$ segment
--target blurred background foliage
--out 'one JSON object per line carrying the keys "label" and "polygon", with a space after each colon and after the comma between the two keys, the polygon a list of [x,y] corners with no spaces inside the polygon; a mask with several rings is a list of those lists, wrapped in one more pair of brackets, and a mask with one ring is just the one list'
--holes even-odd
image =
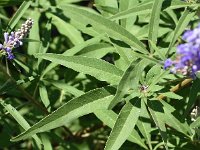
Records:
{"label": "blurred background foliage", "polygon": [[[12,62],[3,57],[1,58],[0,85],[0,149],[42,149],[49,150],[53,149],[64,150],[103,150],[108,139],[107,149],[119,149],[123,150],[136,149],[196,149],[200,148],[198,125],[190,126],[191,122],[190,113],[194,107],[199,105],[199,79],[195,81],[176,93],[170,92],[170,88],[174,86],[185,78],[181,75],[173,75],[162,69],[162,63],[167,57],[166,53],[169,49],[169,56],[173,57],[177,45],[182,42],[180,37],[184,30],[194,28],[199,22],[198,1],[163,0],[35,0],[31,1],[15,0],[0,0],[0,42],[4,42],[3,33],[18,29],[25,20],[30,17],[35,21],[28,38],[24,42],[23,46],[13,50],[16,57]],[[34,137],[23,140],[9,141],[14,137],[26,130],[60,107],[61,108],[55,116],[47,118],[46,127],[36,126],[24,133]],[[100,99],[106,98],[112,100],[115,94],[113,109],[107,109],[109,100],[93,102],[93,98]],[[134,105],[134,109],[126,102],[135,100],[140,99],[141,106]],[[161,93],[168,97],[162,103],[154,99]],[[124,122],[119,119],[123,117],[125,121],[134,116],[138,119],[128,122]],[[110,141],[108,137],[115,123],[115,127],[110,136]],[[145,86],[151,87],[147,93]],[[45,53],[62,54],[57,56]],[[137,118],[137,111],[142,114]],[[133,132],[131,125],[135,126]],[[108,85],[113,85],[106,89]]]}

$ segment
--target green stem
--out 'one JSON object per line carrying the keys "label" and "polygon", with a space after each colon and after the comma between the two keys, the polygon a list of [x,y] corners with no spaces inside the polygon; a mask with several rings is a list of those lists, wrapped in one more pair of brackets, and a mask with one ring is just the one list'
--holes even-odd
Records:
{"label": "green stem", "polygon": [[36,106],[36,108],[39,108],[43,113],[48,114],[49,114],[49,113],[45,107],[44,107],[36,100],[26,91],[24,89],[22,86],[18,85],[17,84],[14,78],[9,75],[6,71],[5,67],[1,64],[0,65],[0,69],[2,73],[3,73],[6,78],[6,79],[10,79],[13,84],[17,86],[17,89],[23,94],[26,99]]}

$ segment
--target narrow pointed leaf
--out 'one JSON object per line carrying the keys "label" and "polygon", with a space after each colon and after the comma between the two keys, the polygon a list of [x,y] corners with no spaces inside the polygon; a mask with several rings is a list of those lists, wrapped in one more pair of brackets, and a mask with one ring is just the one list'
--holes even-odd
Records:
{"label": "narrow pointed leaf", "polygon": [[168,50],[166,55],[168,55],[170,52],[175,43],[178,38],[182,33],[185,29],[195,14],[195,12],[190,12],[189,9],[185,9],[185,10],[179,20],[177,25],[176,26],[175,30],[173,31],[174,33],[171,41],[170,42],[170,46],[169,44]]}
{"label": "narrow pointed leaf", "polygon": [[111,131],[110,135],[106,144],[105,150],[118,150],[121,146],[126,140],[130,135],[134,128],[136,123],[137,123],[140,113],[141,103],[140,99],[133,99],[133,103],[129,102],[126,104],[124,106],[121,110],[119,115],[114,126],[112,131]]}
{"label": "narrow pointed leaf", "polygon": [[66,56],[58,54],[36,54],[35,57],[40,58],[42,58],[53,62],[54,63],[59,64],[72,69],[76,71],[80,72],[93,76],[98,79],[102,81],[106,81],[113,84],[117,84],[119,81],[122,75],[123,71],[122,71],[113,65],[103,60],[98,59],[94,58],[85,57],[79,56]]}
{"label": "narrow pointed leaf", "polygon": [[152,149],[151,140],[151,134],[150,136],[151,128],[151,124],[150,117],[146,108],[144,101],[142,99],[141,104],[141,111],[140,118],[137,123],[137,126],[140,131],[145,138],[148,144],[150,149]]}
{"label": "narrow pointed leaf", "polygon": [[165,125],[164,114],[163,106],[160,101],[156,100],[148,100],[147,104],[148,106],[149,111],[154,121],[154,122],[158,128],[164,143],[165,143],[165,148],[168,149],[167,144],[167,134]]}
{"label": "narrow pointed leaf", "polygon": [[[110,110],[98,110],[93,113],[105,124],[111,128],[113,128],[115,123],[117,119],[117,115],[114,111]],[[147,148],[140,136],[134,128],[127,140],[131,141],[132,142],[136,143],[142,147],[146,149],[147,149]]]}
{"label": "narrow pointed leaf", "polygon": [[135,65],[135,61],[132,62],[128,68],[124,73],[122,79],[121,79],[119,84],[117,88],[117,91],[114,98],[111,103],[109,107],[109,108],[113,108],[119,101],[120,103],[120,101],[129,89],[130,88],[136,89],[138,87],[140,75],[141,75],[145,67],[150,63],[145,60],[140,61],[137,65]]}
{"label": "narrow pointed leaf", "polygon": [[[89,24],[98,31],[102,33],[106,33],[111,37],[119,39],[130,45],[134,47],[139,51],[146,54],[148,52],[145,47],[143,43],[138,40],[135,36],[119,25],[99,15],[97,15],[86,10],[73,6],[64,6],[63,9],[66,16],[68,16],[73,19],[81,21],[86,22],[86,24]],[[60,6],[61,8],[63,7],[61,6]]]}
{"label": "narrow pointed leaf", "polygon": [[[10,114],[15,119],[20,126],[21,124],[21,126],[24,130],[28,130],[30,127],[30,125],[28,123],[23,117],[14,107],[9,104],[7,104],[1,99],[0,98],[0,103]],[[35,140],[38,147],[39,148],[41,148],[41,143],[42,145],[41,141],[37,135],[34,135],[32,136],[34,140]]]}
{"label": "narrow pointed leaf", "polygon": [[[148,39],[152,41],[155,45],[157,43],[158,29],[159,28],[160,14],[163,1],[164,0],[154,0],[154,1],[152,9],[150,21],[149,26],[149,30]],[[153,49],[150,45],[151,52],[153,52]]]}
{"label": "narrow pointed leaf", "polygon": [[[77,45],[70,49],[69,49],[63,53],[63,55],[68,56],[72,56],[76,54],[80,51],[87,46],[97,42],[101,40],[101,37],[104,35],[100,34],[102,35],[93,38],[89,40],[85,41],[82,43]],[[59,64],[54,63],[50,63],[45,69],[42,73],[42,77],[52,69],[58,65]]]}
{"label": "narrow pointed leaf", "polygon": [[18,141],[29,137],[39,132],[44,132],[54,128],[59,127],[67,123],[84,115],[94,112],[95,110],[102,109],[107,109],[108,105],[109,105],[115,91],[115,89],[111,87],[107,87],[105,88],[97,89],[90,91],[87,93],[71,100],[60,107],[55,111],[37,123],[27,130],[11,140],[14,141]]}
{"label": "narrow pointed leaf", "polygon": [[141,4],[135,7],[122,11],[110,17],[109,19],[114,20],[126,18],[132,17],[137,15],[150,13],[152,8],[153,3],[152,2],[148,2],[150,3]]}
{"label": "narrow pointed leaf", "polygon": [[8,25],[8,29],[11,29],[12,30],[18,22],[25,12],[29,7],[32,2],[33,1],[24,1],[19,8],[15,14],[10,21]]}

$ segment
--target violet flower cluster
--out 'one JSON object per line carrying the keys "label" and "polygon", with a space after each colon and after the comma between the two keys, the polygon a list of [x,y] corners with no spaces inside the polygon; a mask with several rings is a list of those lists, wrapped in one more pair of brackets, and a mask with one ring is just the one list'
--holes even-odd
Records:
{"label": "violet flower cluster", "polygon": [[29,20],[28,18],[24,24],[22,24],[21,28],[16,31],[10,33],[10,34],[6,32],[4,34],[4,41],[3,46],[1,43],[0,46],[0,53],[7,56],[8,59],[10,60],[14,59],[14,55],[12,51],[14,47],[15,48],[16,48],[22,45],[23,44],[22,39],[26,37],[33,25],[33,21],[30,17]]}
{"label": "violet flower cluster", "polygon": [[170,71],[175,74],[176,73],[180,73],[187,76],[194,77],[195,77],[195,73],[200,70],[200,24],[198,27],[193,30],[189,30],[184,33],[182,37],[182,39],[186,41],[186,43],[178,45],[177,48],[177,56],[175,60],[167,59],[164,64],[164,69],[170,68]]}

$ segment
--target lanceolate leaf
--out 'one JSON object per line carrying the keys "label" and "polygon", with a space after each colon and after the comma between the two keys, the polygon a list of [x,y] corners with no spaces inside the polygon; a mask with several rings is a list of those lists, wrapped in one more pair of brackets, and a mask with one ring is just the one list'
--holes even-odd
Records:
{"label": "lanceolate leaf", "polygon": [[149,111],[154,121],[154,122],[158,128],[163,140],[165,144],[165,148],[168,149],[167,144],[167,136],[165,124],[164,113],[163,106],[160,101],[156,100],[149,100],[147,101],[148,109]]}
{"label": "lanceolate leaf", "polygon": [[[110,110],[98,110],[93,113],[105,124],[111,128],[113,128],[115,123],[117,119],[117,115],[114,111]],[[132,142],[136,143],[146,149],[147,149],[147,148],[143,141],[138,133],[134,128],[127,140],[131,141]]]}
{"label": "lanceolate leaf", "polygon": [[186,117],[190,111],[193,106],[193,105],[197,99],[197,97],[200,93],[200,88],[199,87],[200,83],[200,79],[198,77],[197,79],[193,81],[192,87],[191,87],[189,95],[189,99],[187,103],[187,108],[186,108],[184,116]]}
{"label": "lanceolate leaf", "polygon": [[54,24],[57,28],[60,33],[60,34],[64,35],[69,38],[74,45],[82,43],[84,41],[82,37],[80,32],[77,29],[67,22],[59,17],[53,14],[49,13],[47,15],[50,19],[52,16],[52,24]]}
{"label": "lanceolate leaf", "polygon": [[[149,26],[149,32],[148,39],[152,41],[155,45],[157,43],[158,29],[159,28],[160,14],[163,1],[164,0],[154,0],[153,6],[152,10],[151,15]],[[151,51],[153,51],[152,47],[150,46]]]}
{"label": "lanceolate leaf", "polygon": [[38,58],[42,58],[64,66],[72,69],[76,71],[91,75],[98,79],[102,81],[106,81],[112,84],[117,84],[119,81],[122,75],[123,71],[122,71],[113,65],[105,61],[99,59],[86,57],[80,56],[66,56],[58,54],[36,54],[35,56]]}
{"label": "lanceolate leaf", "polygon": [[150,13],[152,6],[153,5],[152,2],[147,3],[138,5],[135,7],[122,11],[116,14],[109,18],[109,19],[114,20],[126,18],[132,17],[140,14],[145,14]]}
{"label": "lanceolate leaf", "polygon": [[150,134],[151,130],[151,126],[150,117],[148,113],[147,109],[144,102],[145,99],[142,99],[141,104],[141,112],[140,117],[137,123],[137,126],[140,131],[147,141],[148,145],[149,145],[149,149],[152,149],[151,140],[151,136]]}
{"label": "lanceolate leaf", "polygon": [[72,94],[77,97],[78,96],[80,96],[84,94],[84,92],[80,90],[79,90],[76,88],[72,86],[66,84],[66,83],[58,81],[48,80],[49,82],[50,83],[57,87],[57,88],[61,89],[66,92],[68,92]]}
{"label": "lanceolate leaf", "polygon": [[199,117],[189,126],[192,128],[199,128],[200,126],[200,117]]}
{"label": "lanceolate leaf", "polygon": [[60,6],[64,11],[65,15],[68,16],[73,19],[85,22],[85,24],[89,24],[90,25],[98,31],[102,33],[106,33],[111,37],[119,39],[123,41],[131,46],[135,48],[139,51],[146,54],[148,52],[142,42],[139,41],[136,37],[116,23],[104,18],[104,17],[95,14],[77,7],[71,6],[63,6],[65,7]]}
{"label": "lanceolate leaf", "polygon": [[29,129],[12,139],[12,141],[18,141],[29,137],[35,134],[35,133],[47,131],[54,128],[61,126],[77,118],[90,113],[94,112],[95,110],[102,109],[107,109],[108,105],[109,105],[115,91],[115,89],[111,87],[107,87],[105,88],[97,89],[90,91],[87,93],[71,100],[43,119],[34,125]]}
{"label": "lanceolate leaf", "polygon": [[[68,56],[72,56],[76,54],[80,51],[87,46],[97,42],[101,40],[100,39],[104,36],[102,34],[98,36],[84,42],[75,46],[72,48],[64,52],[63,55]],[[48,65],[44,71],[43,71],[41,76],[43,77],[46,73],[58,65],[59,64],[53,63],[52,63]]]}
{"label": "lanceolate leaf", "polygon": [[134,61],[130,64],[129,68],[124,72],[122,79],[121,79],[119,84],[117,90],[116,94],[109,107],[112,108],[121,100],[128,90],[130,88],[136,89],[138,87],[140,75],[141,75],[144,69],[149,63],[149,62],[145,60],[141,60],[136,66],[135,64],[136,62]]}
{"label": "lanceolate leaf", "polygon": [[121,110],[119,115],[117,119],[113,129],[110,134],[110,135],[106,144],[105,150],[118,150],[125,141],[129,136],[133,130],[135,125],[138,120],[138,118],[140,114],[141,104],[141,100],[136,98],[137,99],[133,99],[133,102],[129,102],[126,104],[124,106]]}
{"label": "lanceolate leaf", "polygon": [[192,136],[192,133],[189,127],[189,126],[181,116],[180,114],[176,114],[176,118],[174,114],[175,114],[175,109],[170,105],[164,101],[161,101],[162,105],[163,103],[163,107],[165,114],[165,118],[166,124],[167,124],[172,127],[178,131],[183,133],[184,134],[189,137],[191,134]]}
{"label": "lanceolate leaf", "polygon": [[[24,130],[28,130],[30,127],[30,125],[28,123],[18,111],[12,106],[10,104],[6,104],[2,99],[0,99],[0,103],[12,116],[17,122],[17,123],[21,125],[21,126]],[[34,140],[35,140],[38,147],[39,148],[41,148],[41,143],[42,145],[41,141],[37,135],[34,135],[32,136]]]}
{"label": "lanceolate leaf", "polygon": [[171,41],[169,46],[168,49],[167,53],[165,54],[168,55],[170,53],[171,49],[175,43],[178,38],[182,33],[185,29],[186,27],[193,17],[195,13],[196,12],[191,12],[187,9],[186,9],[180,18],[177,25],[176,26],[175,31],[174,29],[174,34]]}
{"label": "lanceolate leaf", "polygon": [[20,7],[10,21],[8,25],[8,29],[11,29],[12,30],[23,15],[25,12],[29,7],[32,2],[33,1],[24,1],[21,5]]}

